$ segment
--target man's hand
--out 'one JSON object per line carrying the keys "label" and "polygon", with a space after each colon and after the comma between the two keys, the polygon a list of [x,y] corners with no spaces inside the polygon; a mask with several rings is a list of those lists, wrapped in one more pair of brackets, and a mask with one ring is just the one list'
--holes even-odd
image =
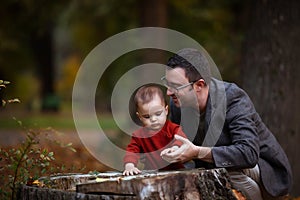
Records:
{"label": "man's hand", "polygon": [[131,175],[135,175],[141,173],[141,171],[137,168],[135,167],[133,163],[126,163],[125,165],[125,169],[123,173],[123,175],[127,175],[125,176]]}
{"label": "man's hand", "polygon": [[161,153],[161,155],[164,154],[168,154],[173,152],[179,149],[179,147],[175,145],[176,146],[173,146],[169,148],[164,149]]}
{"label": "man's hand", "polygon": [[175,139],[179,140],[183,143],[182,144],[178,149],[174,149],[173,147],[166,149],[161,152],[161,157],[165,160],[171,163],[180,162],[185,162],[197,157],[199,150],[197,146],[196,146],[191,142],[187,139],[178,135],[174,135]]}
{"label": "man's hand", "polygon": [[193,159],[200,159],[207,162],[213,162],[212,156],[211,153],[211,148],[207,147],[196,146],[186,138],[182,137],[178,135],[174,135],[175,139],[179,140],[183,143],[182,144],[177,150],[175,150],[171,148],[166,149],[161,152],[161,157],[165,160],[171,163],[179,162],[183,163],[189,161]]}

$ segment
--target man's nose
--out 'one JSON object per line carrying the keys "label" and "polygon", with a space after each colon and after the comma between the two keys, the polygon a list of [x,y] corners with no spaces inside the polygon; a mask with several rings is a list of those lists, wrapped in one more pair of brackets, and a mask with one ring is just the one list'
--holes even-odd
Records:
{"label": "man's nose", "polygon": [[167,90],[167,95],[170,96],[174,94],[174,91],[172,90],[168,87]]}

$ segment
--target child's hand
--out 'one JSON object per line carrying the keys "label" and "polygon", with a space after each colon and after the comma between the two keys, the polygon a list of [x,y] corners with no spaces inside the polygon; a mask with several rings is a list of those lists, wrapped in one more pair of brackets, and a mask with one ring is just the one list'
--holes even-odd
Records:
{"label": "child's hand", "polygon": [[133,175],[141,173],[141,171],[137,168],[135,167],[133,163],[129,163],[125,164],[125,169],[123,173],[123,175],[129,176],[127,175]]}

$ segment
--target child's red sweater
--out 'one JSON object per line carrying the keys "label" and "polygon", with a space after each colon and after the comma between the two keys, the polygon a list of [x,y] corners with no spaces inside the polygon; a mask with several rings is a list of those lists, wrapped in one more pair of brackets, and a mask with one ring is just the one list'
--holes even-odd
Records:
{"label": "child's red sweater", "polygon": [[182,142],[174,140],[174,135],[177,134],[183,137],[187,138],[183,132],[180,126],[167,120],[164,126],[160,131],[150,137],[149,133],[150,134],[146,128],[141,128],[134,132],[132,136],[131,140],[126,149],[126,154],[124,157],[124,163],[134,163],[136,167],[142,153],[145,157],[144,169],[148,170],[153,169],[170,170],[174,170],[184,168],[183,164],[179,163],[173,163],[171,164],[166,161],[162,159],[160,155],[161,151],[174,145],[181,146]]}

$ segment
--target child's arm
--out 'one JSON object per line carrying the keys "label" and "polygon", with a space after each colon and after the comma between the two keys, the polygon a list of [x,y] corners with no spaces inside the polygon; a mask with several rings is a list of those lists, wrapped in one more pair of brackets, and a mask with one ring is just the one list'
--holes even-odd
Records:
{"label": "child's arm", "polygon": [[126,163],[125,165],[125,169],[123,173],[123,175],[129,176],[127,175],[133,175],[141,173],[141,172],[138,168],[137,169],[133,163]]}

